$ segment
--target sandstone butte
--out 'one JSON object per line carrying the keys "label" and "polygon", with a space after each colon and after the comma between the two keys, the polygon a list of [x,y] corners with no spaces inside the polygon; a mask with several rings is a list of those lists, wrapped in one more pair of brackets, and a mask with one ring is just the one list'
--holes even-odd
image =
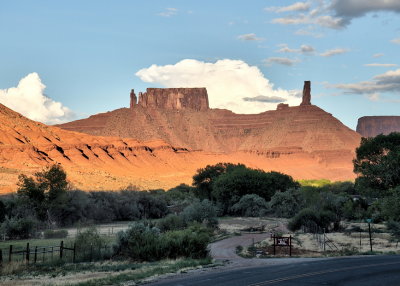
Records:
{"label": "sandstone butte", "polygon": [[357,130],[358,134],[359,133],[364,137],[374,137],[380,134],[386,135],[392,132],[400,132],[400,116],[366,116],[358,119]]}
{"label": "sandstone butte", "polygon": [[[131,184],[146,188],[169,188],[181,183],[191,184],[191,178],[198,168],[219,162],[243,163],[250,167],[278,171],[291,175],[296,179],[312,179],[349,180],[354,179],[352,160],[355,155],[355,148],[359,146],[361,136],[344,125],[329,113],[311,103],[310,82],[305,82],[302,105],[290,107],[286,104],[278,104],[277,110],[268,111],[258,114],[236,114],[228,110],[209,108],[207,92],[205,88],[151,88],[137,97],[132,89],[130,96],[131,100],[130,107],[94,115],[84,119],[62,124],[57,127],[40,124],[26,119],[9,111],[1,116],[7,117],[10,123],[7,127],[2,119],[2,129],[7,128],[7,136],[11,141],[3,148],[8,148],[7,155],[2,152],[2,187],[11,190],[15,187],[16,174],[22,171],[32,172],[50,163],[59,162],[65,167],[73,185],[84,190],[116,190]],[[15,124],[10,114],[18,118],[19,124]]]}

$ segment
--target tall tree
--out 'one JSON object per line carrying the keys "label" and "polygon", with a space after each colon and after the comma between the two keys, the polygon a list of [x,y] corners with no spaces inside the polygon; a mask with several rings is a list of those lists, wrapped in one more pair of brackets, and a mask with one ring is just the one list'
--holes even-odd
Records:
{"label": "tall tree", "polygon": [[354,165],[354,172],[359,175],[356,181],[356,188],[360,191],[377,197],[386,195],[383,191],[386,191],[400,185],[400,133],[392,133],[388,135],[381,135],[371,138],[362,138],[360,146],[356,150],[356,159],[353,161]]}

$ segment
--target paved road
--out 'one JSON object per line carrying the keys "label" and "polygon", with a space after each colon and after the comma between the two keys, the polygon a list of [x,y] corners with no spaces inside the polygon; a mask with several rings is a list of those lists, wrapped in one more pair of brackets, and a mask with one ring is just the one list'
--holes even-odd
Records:
{"label": "paved road", "polygon": [[170,286],[252,286],[277,285],[284,286],[324,285],[347,286],[374,286],[378,285],[387,286],[400,286],[400,256],[360,256],[358,257],[334,258],[319,260],[296,262],[293,261],[288,264],[274,265],[252,266],[245,268],[231,269],[210,271],[201,273],[194,273],[182,277],[165,279],[149,285]]}

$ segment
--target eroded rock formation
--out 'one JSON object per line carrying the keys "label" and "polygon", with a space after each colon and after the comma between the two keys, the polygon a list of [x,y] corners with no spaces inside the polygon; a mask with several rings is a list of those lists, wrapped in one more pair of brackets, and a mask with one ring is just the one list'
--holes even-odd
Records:
{"label": "eroded rock formation", "polygon": [[304,81],[303,93],[302,97],[302,101],[300,105],[302,106],[307,105],[311,105],[311,82],[309,81]]}
{"label": "eroded rock formation", "polygon": [[400,132],[400,116],[366,116],[358,119],[358,122],[356,130],[364,137],[374,137],[380,134],[384,134],[386,135],[392,132]]}
{"label": "eroded rock formation", "polygon": [[[139,100],[138,105],[147,108],[155,108],[162,109],[179,110],[186,109],[198,111],[204,111],[209,109],[209,106],[207,90],[204,88],[147,88],[146,93],[139,93]],[[136,101],[136,96],[132,97],[132,93],[131,94],[131,102],[130,106],[133,109],[135,105],[132,101]]]}
{"label": "eroded rock formation", "polygon": [[[131,108],[124,108],[105,113],[94,115],[88,118],[60,125],[61,128],[95,135],[134,138],[143,141],[161,139],[173,146],[178,146],[192,151],[196,150],[201,153],[205,152],[215,157],[222,156],[226,158],[242,158],[242,162],[251,166],[255,161],[266,170],[273,169],[290,174],[297,178],[326,178],[334,180],[350,179],[354,177],[352,164],[355,148],[359,146],[360,140],[360,135],[344,125],[330,114],[310,103],[310,83],[305,82],[303,102],[301,106],[290,107],[284,104],[278,105],[278,110],[265,112],[258,114],[236,114],[228,110],[208,109],[208,99],[203,89],[197,89],[201,98],[197,99],[189,95],[185,97],[191,89],[148,89],[147,93],[139,96],[139,104]],[[179,106],[177,99],[182,99]],[[319,166],[318,170],[313,168]]]}

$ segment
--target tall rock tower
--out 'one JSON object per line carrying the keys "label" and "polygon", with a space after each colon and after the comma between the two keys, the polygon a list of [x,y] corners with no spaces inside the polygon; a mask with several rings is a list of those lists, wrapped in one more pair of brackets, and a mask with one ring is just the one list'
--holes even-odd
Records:
{"label": "tall rock tower", "polygon": [[130,107],[131,109],[134,108],[134,107],[137,103],[137,99],[136,95],[134,91],[134,89],[132,89],[130,95]]}
{"label": "tall rock tower", "polygon": [[302,101],[300,105],[302,106],[307,105],[311,105],[311,81],[304,81],[304,85],[303,92]]}

